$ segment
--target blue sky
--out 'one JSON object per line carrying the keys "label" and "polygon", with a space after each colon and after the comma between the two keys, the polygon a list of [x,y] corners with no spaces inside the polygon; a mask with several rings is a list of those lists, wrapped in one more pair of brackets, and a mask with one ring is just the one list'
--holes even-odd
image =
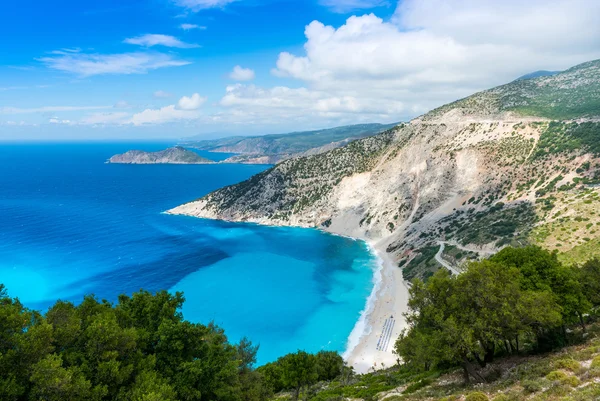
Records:
{"label": "blue sky", "polygon": [[588,0],[505,1],[501,3],[491,0],[406,0],[402,2],[378,0],[117,0],[89,1],[57,0],[52,2],[26,0],[4,4],[0,19],[0,54],[0,139],[108,139],[177,138],[194,135],[256,134],[282,132],[364,122],[390,122],[410,119],[446,102],[510,80],[522,74],[539,69],[562,69],[600,56],[600,29],[592,16],[600,14],[600,2]]}

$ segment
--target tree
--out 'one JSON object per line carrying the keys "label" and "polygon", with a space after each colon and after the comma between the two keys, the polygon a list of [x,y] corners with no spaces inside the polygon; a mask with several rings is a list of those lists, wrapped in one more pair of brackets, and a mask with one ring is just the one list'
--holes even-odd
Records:
{"label": "tree", "polygon": [[315,356],[299,350],[298,352],[286,355],[278,361],[281,367],[282,375],[281,375],[283,384],[286,388],[295,389],[295,400],[299,398],[300,391],[302,387],[311,385],[318,380],[318,375]]}
{"label": "tree", "polygon": [[106,393],[106,388],[97,388],[92,390],[92,385],[77,368],[63,368],[62,358],[58,355],[53,354],[48,356],[37,363],[33,365],[31,377],[32,388],[31,391],[31,398],[36,400],[57,401],[69,400],[71,401],[100,400]]}
{"label": "tree", "polygon": [[177,401],[176,394],[173,388],[169,385],[165,379],[159,376],[157,372],[153,371],[142,371],[136,378],[135,382],[132,387],[127,399],[133,401]]}
{"label": "tree", "polygon": [[580,270],[580,276],[579,280],[581,284],[583,292],[587,299],[595,306],[600,306],[600,259],[594,258],[583,264]]}
{"label": "tree", "polygon": [[540,327],[554,327],[561,322],[560,310],[550,293],[523,289],[521,284],[523,279],[518,268],[504,265],[498,262],[488,260],[470,263],[460,276],[452,276],[445,270],[438,271],[425,283],[416,279],[410,290],[409,311],[406,315],[409,328],[402,333],[395,345],[395,352],[408,364],[414,368],[424,370],[447,364],[462,365],[466,382],[473,378],[478,381],[483,381],[474,362],[482,366],[492,361],[498,344],[508,344],[514,339],[518,350],[518,334],[533,333]]}
{"label": "tree", "polygon": [[557,303],[561,308],[561,314],[563,318],[563,324],[573,323],[579,320],[584,328],[582,316],[590,310],[591,305],[584,295],[578,272],[573,268],[563,266],[558,260],[556,252],[552,253],[535,246],[531,246],[523,248],[505,248],[489,259],[508,267],[517,268],[521,274],[521,286],[522,290],[543,291],[553,294]]}
{"label": "tree", "polygon": [[332,380],[338,377],[341,373],[344,366],[344,362],[341,356],[337,352],[329,351],[320,351],[315,355],[317,368],[318,378],[319,381],[327,381]]}

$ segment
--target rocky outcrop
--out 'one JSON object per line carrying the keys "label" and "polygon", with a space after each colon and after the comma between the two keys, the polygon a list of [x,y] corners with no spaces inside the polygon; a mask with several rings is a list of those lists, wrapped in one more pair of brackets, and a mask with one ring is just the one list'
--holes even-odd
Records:
{"label": "rocky outcrop", "polygon": [[119,164],[211,164],[215,162],[202,157],[196,153],[179,146],[176,146],[162,151],[154,152],[148,152],[137,150],[132,150],[125,153],[113,156],[108,161],[108,163]]}

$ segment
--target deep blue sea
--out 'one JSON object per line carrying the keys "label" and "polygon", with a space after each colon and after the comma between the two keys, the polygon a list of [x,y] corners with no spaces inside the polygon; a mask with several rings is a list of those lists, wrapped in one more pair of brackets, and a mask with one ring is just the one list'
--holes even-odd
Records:
{"label": "deep blue sea", "polygon": [[[130,294],[140,289],[184,291],[186,299],[183,309],[185,319],[203,323],[213,321],[224,328],[231,341],[237,342],[243,335],[260,344],[259,363],[269,362],[286,353],[302,349],[313,352],[323,349],[343,351],[371,291],[375,261],[364,243],[307,229],[264,227],[255,225],[229,223],[161,214],[165,210],[199,197],[215,189],[241,181],[264,170],[266,166],[234,165],[122,165],[104,164],[111,155],[131,149],[158,150],[173,144],[161,143],[123,143],[56,143],[0,144],[0,282],[5,284],[11,296],[17,296],[29,307],[43,310],[59,299],[80,302],[84,294],[94,293],[98,298],[114,301],[120,293]],[[228,155],[202,153],[208,157],[222,159]]]}

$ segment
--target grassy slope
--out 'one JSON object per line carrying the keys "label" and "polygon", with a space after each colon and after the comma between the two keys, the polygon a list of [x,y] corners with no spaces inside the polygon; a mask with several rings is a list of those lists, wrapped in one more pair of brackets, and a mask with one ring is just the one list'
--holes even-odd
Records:
{"label": "grassy slope", "polygon": [[[420,400],[437,401],[464,400],[470,394],[481,391],[489,400],[504,401],[522,401],[526,400],[545,401],[560,400],[569,401],[600,400],[600,325],[589,326],[587,341],[581,341],[581,333],[573,333],[574,341],[579,343],[555,352],[542,355],[527,355],[499,358],[484,370],[487,383],[464,385],[461,369],[415,373],[397,367],[351,378],[344,378],[328,383],[320,383],[304,394],[305,399],[316,401],[328,401],[348,399],[359,400],[414,401]],[[279,394],[278,399],[289,399],[289,394]]]}
{"label": "grassy slope", "polygon": [[520,115],[563,120],[585,117],[598,117],[600,110],[600,60],[595,60],[576,66],[557,75],[525,80],[518,80],[502,86],[485,91],[476,94],[441,107],[427,114],[426,119],[435,118],[453,109],[460,109],[466,114],[493,115],[503,112],[515,112]]}

